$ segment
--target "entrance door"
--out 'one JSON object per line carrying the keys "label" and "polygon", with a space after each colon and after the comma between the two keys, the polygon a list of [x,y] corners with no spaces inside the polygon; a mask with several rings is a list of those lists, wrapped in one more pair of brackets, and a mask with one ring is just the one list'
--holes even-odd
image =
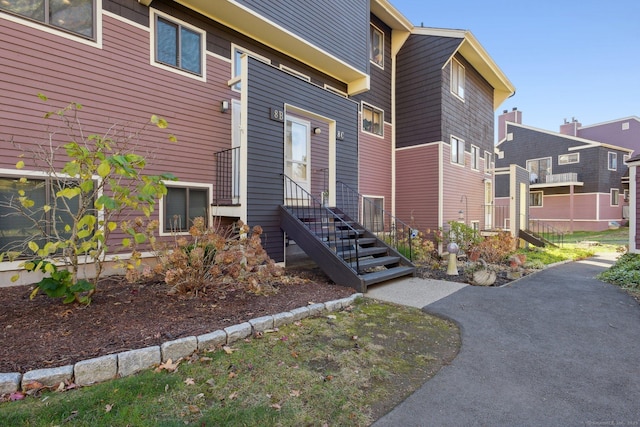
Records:
{"label": "entrance door", "polygon": [[[304,190],[310,193],[310,122],[296,117],[287,116],[285,126],[285,160],[284,169],[286,175],[290,178]],[[296,193],[287,195],[287,198],[303,199],[307,199],[307,195],[303,192],[292,189]]]}
{"label": "entrance door", "polygon": [[492,181],[485,181],[485,215],[484,222],[485,230],[489,230],[493,228],[492,220],[493,216],[493,200]]}

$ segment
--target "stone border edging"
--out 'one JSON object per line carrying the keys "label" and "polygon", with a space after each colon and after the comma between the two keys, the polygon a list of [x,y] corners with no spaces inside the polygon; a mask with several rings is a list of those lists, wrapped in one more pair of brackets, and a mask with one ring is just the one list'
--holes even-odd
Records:
{"label": "stone border edging", "polygon": [[27,389],[29,385],[37,382],[47,387],[54,387],[65,381],[71,381],[80,386],[86,386],[122,377],[129,376],[164,362],[190,356],[193,352],[206,350],[221,345],[227,345],[257,333],[276,328],[313,316],[317,316],[325,312],[339,311],[349,306],[358,298],[363,297],[363,293],[356,293],[347,298],[314,304],[278,314],[251,319],[249,321],[199,336],[190,336],[166,342],[158,346],[154,346],[117,353],[86,360],[60,367],[31,370],[25,373],[0,373],[0,395]]}

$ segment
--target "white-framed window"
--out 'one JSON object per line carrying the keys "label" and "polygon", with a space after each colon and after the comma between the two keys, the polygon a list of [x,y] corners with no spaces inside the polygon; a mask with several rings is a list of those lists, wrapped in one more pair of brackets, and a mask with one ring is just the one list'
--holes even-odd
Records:
{"label": "white-framed window", "polygon": [[174,233],[187,233],[189,229],[193,224],[193,220],[198,217],[203,217],[207,226],[210,222],[209,215],[209,208],[211,201],[211,196],[212,192],[211,185],[205,184],[170,182],[166,182],[167,190],[167,194],[162,198],[160,218],[160,234],[163,235]]}
{"label": "white-framed window", "polygon": [[489,174],[490,170],[494,168],[493,161],[493,156],[491,152],[485,150],[484,155],[484,164],[485,172]]}
{"label": "white-framed window", "polygon": [[384,113],[383,111],[368,104],[362,103],[362,130],[369,133],[382,136],[384,127]]}
{"label": "white-framed window", "polygon": [[379,67],[384,68],[384,33],[373,25],[370,25],[370,61]]}
{"label": "white-framed window", "polygon": [[310,76],[304,74],[296,70],[284,65],[280,65],[280,69],[299,78],[308,82],[312,81],[311,80]]}
{"label": "white-framed window", "polygon": [[[271,65],[271,60],[261,55],[255,53],[249,50],[242,47],[236,45],[232,45],[232,79],[240,78],[242,71],[242,55],[245,54],[249,55],[251,57]],[[237,81],[231,88],[236,91],[241,91],[241,83]]]}
{"label": "white-framed window", "polygon": [[[63,237],[70,237],[70,231],[65,230],[66,226],[73,223],[72,214],[78,210],[80,205],[80,196],[64,200],[65,206],[55,195],[62,189],[75,187],[79,185],[78,180],[59,178],[52,179],[41,174],[31,175],[27,174],[19,176],[0,176],[0,252],[15,250],[19,252],[27,253],[26,242],[35,241],[41,248],[47,241],[47,237],[57,234]],[[15,206],[19,197],[24,197],[34,202],[32,207],[23,207],[27,216],[18,213]],[[55,205],[59,208],[45,209],[45,205],[51,207]],[[55,213],[55,221],[53,217]]]}
{"label": "white-framed window", "polygon": [[619,189],[615,188],[611,188],[613,189],[610,189],[610,206],[619,206],[619,193],[620,193]]}
{"label": "white-framed window", "polygon": [[188,75],[203,77],[205,74],[204,69],[205,35],[204,31],[162,13],[156,12],[153,16],[152,24],[153,38],[154,65],[162,67],[169,70],[182,72]]}
{"label": "white-framed window", "polygon": [[363,203],[362,211],[363,219],[363,223],[364,227],[373,232],[384,231],[384,219],[383,215],[384,205],[384,198],[376,196],[363,196]]}
{"label": "white-framed window", "polygon": [[531,159],[526,161],[526,167],[530,174],[530,184],[543,183],[547,183],[547,177],[552,174],[552,157],[544,157],[546,158]]}
{"label": "white-framed window", "polygon": [[616,171],[617,169],[617,153],[613,152],[608,152],[608,170]]}
{"label": "white-framed window", "polygon": [[96,38],[96,12],[97,14],[96,0],[75,0],[71,1],[51,0],[46,1],[24,0],[0,1],[0,11],[6,12],[59,29],[77,35],[93,40]]}
{"label": "white-framed window", "polygon": [[623,122],[622,125],[622,129],[623,131],[628,130],[629,130],[630,126],[629,122]]}
{"label": "white-framed window", "polygon": [[558,164],[561,165],[579,163],[580,159],[580,153],[571,153],[567,154],[562,154],[558,156]]}
{"label": "white-framed window", "polygon": [[628,202],[629,200],[629,189],[624,189],[623,192],[623,198],[625,202]]}
{"label": "white-framed window", "polygon": [[311,190],[310,168],[311,162],[310,158],[311,148],[310,144],[311,126],[310,122],[293,116],[287,116],[285,123],[285,165],[284,163],[285,174],[307,191]]}
{"label": "white-framed window", "polygon": [[529,204],[532,207],[542,207],[543,205],[543,192],[541,191],[530,191]]}
{"label": "white-framed window", "polygon": [[457,137],[451,136],[451,162],[457,164],[464,165],[465,161],[464,156],[465,158],[465,142]]}
{"label": "white-framed window", "polygon": [[465,84],[465,68],[457,60],[453,59],[451,62],[451,92],[459,98],[464,100]]}
{"label": "white-framed window", "polygon": [[470,147],[471,161],[471,165],[472,169],[477,170],[479,170],[479,149],[476,145],[471,145]]}

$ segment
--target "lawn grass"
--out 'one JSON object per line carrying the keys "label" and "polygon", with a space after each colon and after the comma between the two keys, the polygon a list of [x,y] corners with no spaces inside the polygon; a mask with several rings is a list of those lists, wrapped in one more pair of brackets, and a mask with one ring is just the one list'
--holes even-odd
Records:
{"label": "lawn grass", "polygon": [[61,425],[82,426],[134,425],[139,426],[217,425],[260,426],[342,425],[357,426],[368,425],[400,402],[455,357],[460,345],[459,331],[453,323],[428,315],[417,309],[381,303],[361,297],[347,310],[315,318],[310,318],[221,349],[195,355],[190,359],[181,361],[175,370],[148,370],[137,375],[67,392],[48,392],[16,402],[0,403],[0,425],[41,426]]}
{"label": "lawn grass", "polygon": [[617,229],[611,229],[600,231],[576,231],[572,233],[566,233],[564,236],[564,244],[577,244],[581,242],[597,242],[601,245],[606,245],[619,246],[628,244],[629,238],[629,227],[621,227]]}

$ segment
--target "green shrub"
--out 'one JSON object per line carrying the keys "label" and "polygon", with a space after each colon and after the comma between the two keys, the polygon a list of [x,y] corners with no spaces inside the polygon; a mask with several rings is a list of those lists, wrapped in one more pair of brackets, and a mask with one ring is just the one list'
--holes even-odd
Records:
{"label": "green shrub", "polygon": [[626,289],[640,290],[640,255],[628,253],[621,256],[613,266],[607,270],[599,274],[597,278],[606,282],[617,285]]}

